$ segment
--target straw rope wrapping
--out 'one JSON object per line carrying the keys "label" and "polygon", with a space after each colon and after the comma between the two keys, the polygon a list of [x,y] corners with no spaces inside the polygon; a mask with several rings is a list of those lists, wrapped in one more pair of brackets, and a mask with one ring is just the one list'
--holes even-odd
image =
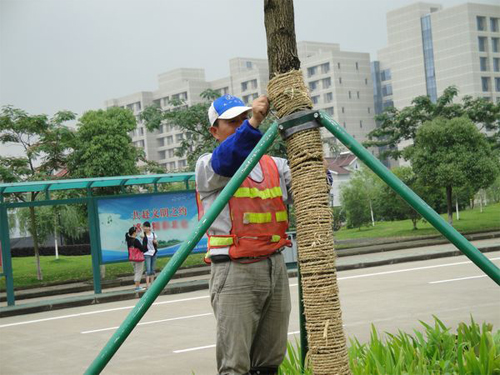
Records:
{"label": "straw rope wrapping", "polygon": [[[314,375],[350,374],[346,341],[342,326],[342,320],[335,264],[336,257],[333,246],[332,214],[329,204],[325,171],[322,161],[323,157],[322,144],[319,129],[311,129],[293,134],[287,141],[287,148],[292,176],[292,186],[296,216],[298,251],[300,265],[304,307],[310,354]],[[280,118],[303,109],[310,109],[312,106],[300,70],[277,76],[271,80],[268,87],[269,98]]]}

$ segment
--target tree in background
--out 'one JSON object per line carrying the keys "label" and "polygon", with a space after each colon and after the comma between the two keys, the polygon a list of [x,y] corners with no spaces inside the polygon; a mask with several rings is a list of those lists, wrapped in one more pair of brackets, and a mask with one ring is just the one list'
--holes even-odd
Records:
{"label": "tree in background", "polygon": [[[67,163],[70,145],[74,136],[72,132],[62,124],[75,118],[75,114],[68,111],[61,111],[49,120],[48,115],[30,115],[24,111],[10,106],[2,107],[0,118],[0,140],[1,144],[14,143],[21,147],[24,151],[24,157],[0,157],[0,177],[2,182],[21,182],[54,179],[56,172],[63,168]],[[32,237],[35,255],[38,281],[43,279],[39,256],[39,246],[40,242],[35,207],[31,206],[28,210],[28,214],[26,219],[29,224],[28,230]],[[32,192],[25,194],[14,194],[12,199],[23,202],[35,201],[40,192]]]}
{"label": "tree in background", "polygon": [[366,190],[366,182],[361,173],[356,173],[350,181],[341,187],[341,198],[342,206],[344,210],[348,228],[356,228],[361,229],[362,225],[367,225],[371,222],[370,197]]}
{"label": "tree in background", "polygon": [[129,133],[136,128],[136,119],[130,110],[114,107],[103,110],[94,110],[86,112],[79,120],[74,140],[72,144],[74,151],[69,161],[68,166],[71,177],[78,177],[82,178],[129,175],[133,175],[139,172],[137,164],[143,154],[140,150],[133,145]]}
{"label": "tree in background", "polygon": [[188,169],[193,170],[199,156],[207,152],[211,152],[216,146],[216,142],[209,131],[210,125],[207,115],[211,102],[220,96],[219,92],[209,89],[202,92],[200,95],[204,100],[204,102],[194,104],[188,107],[182,100],[172,100],[168,103],[173,106],[173,109],[167,111],[156,105],[146,107],[140,116],[145,122],[146,129],[149,131],[160,129],[163,124],[167,124],[178,127],[184,134],[181,144],[176,151],[176,156],[180,157],[187,156]]}
{"label": "tree in background", "polygon": [[482,188],[486,188],[492,184],[499,173],[499,157],[498,152],[492,150],[491,146],[487,139],[467,117],[451,119],[440,118],[423,124],[417,131],[414,145],[405,148],[405,157],[410,160],[414,171],[425,185],[432,186],[436,188],[444,187],[446,191],[447,210],[449,223],[452,224],[453,202],[452,204],[453,189],[468,186],[472,187],[476,192]]}
{"label": "tree in background", "polygon": [[496,203],[500,202],[500,174],[496,179],[486,190],[486,197],[488,201]]}
{"label": "tree in background", "polygon": [[[377,214],[381,219],[389,221],[410,219],[413,225],[413,229],[417,230],[417,223],[421,216],[393,190],[387,187],[388,186],[379,179],[377,185],[378,194],[377,192],[375,203]],[[398,167],[391,170],[394,174],[414,192],[429,203],[426,199],[425,188],[420,182],[411,167]]]}
{"label": "tree in background", "polygon": [[500,102],[494,103],[482,98],[473,98],[466,95],[459,104],[452,101],[458,96],[458,89],[452,86],[445,89],[442,95],[433,103],[427,95],[417,97],[413,100],[411,105],[400,110],[393,107],[387,109],[375,118],[381,125],[368,134],[369,141],[364,142],[364,146],[384,146],[389,149],[380,154],[381,158],[391,157],[397,159],[403,156],[402,151],[397,149],[398,144],[403,141],[414,141],[419,127],[426,122],[439,118],[452,119],[466,116],[481,130],[488,131],[487,136],[488,141],[493,149],[500,149]]}

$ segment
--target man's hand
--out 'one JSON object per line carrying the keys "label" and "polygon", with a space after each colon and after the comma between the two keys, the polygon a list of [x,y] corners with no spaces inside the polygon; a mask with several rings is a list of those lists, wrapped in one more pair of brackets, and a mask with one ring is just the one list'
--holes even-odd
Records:
{"label": "man's hand", "polygon": [[267,97],[263,95],[256,99],[252,103],[252,111],[253,115],[249,121],[250,125],[255,128],[258,128],[261,123],[266,117],[269,110],[269,101]]}

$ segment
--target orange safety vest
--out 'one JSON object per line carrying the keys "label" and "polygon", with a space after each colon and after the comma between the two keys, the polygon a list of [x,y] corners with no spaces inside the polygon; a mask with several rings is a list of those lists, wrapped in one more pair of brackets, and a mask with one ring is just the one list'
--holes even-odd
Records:
{"label": "orange safety vest", "polygon": [[[263,173],[263,180],[259,183],[247,177],[229,201],[229,207],[232,226],[230,233],[226,235],[209,235],[206,261],[209,261],[210,249],[223,248],[229,248],[228,253],[231,259],[246,258],[256,258],[267,257],[283,247],[292,245],[286,233],[288,226],[288,217],[286,207],[283,200],[283,194],[281,189],[278,169],[272,157],[264,155],[259,162]],[[197,193],[199,213],[199,219],[205,214]]]}

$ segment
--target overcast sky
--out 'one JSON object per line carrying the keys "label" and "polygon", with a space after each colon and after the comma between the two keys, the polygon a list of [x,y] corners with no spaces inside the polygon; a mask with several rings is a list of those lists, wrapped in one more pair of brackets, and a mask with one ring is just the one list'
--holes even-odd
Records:
{"label": "overcast sky", "polygon": [[[80,114],[89,109],[102,108],[104,100],[141,91],[157,90],[157,74],[181,67],[204,68],[208,80],[226,77],[229,73],[228,59],[235,57],[266,58],[266,42],[264,22],[263,0],[0,0],[0,106],[10,104],[34,114],[45,113],[51,115],[64,108]],[[376,59],[376,51],[386,45],[386,12],[415,2],[410,0],[294,0],[297,41],[313,41],[339,43],[342,50],[368,52]],[[464,0],[442,0],[438,2],[446,7],[464,3]],[[495,0],[482,0],[478,2],[496,4]]]}

